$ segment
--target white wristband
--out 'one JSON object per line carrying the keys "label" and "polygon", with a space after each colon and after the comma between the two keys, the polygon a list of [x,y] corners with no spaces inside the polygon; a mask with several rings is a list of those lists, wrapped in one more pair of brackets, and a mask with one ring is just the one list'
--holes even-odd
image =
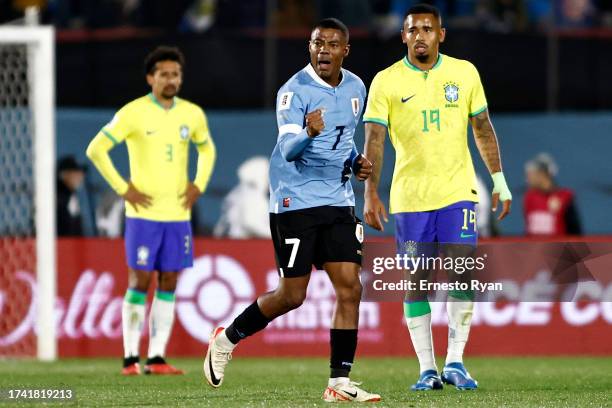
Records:
{"label": "white wristband", "polygon": [[512,195],[507,185],[503,172],[497,172],[491,175],[494,183],[493,193],[499,193],[500,201],[512,200]]}

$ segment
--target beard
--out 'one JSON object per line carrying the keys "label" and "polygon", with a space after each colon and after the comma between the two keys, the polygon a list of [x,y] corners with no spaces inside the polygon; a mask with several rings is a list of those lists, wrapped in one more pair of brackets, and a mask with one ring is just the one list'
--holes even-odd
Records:
{"label": "beard", "polygon": [[178,89],[175,87],[165,87],[162,93],[163,98],[170,99],[176,96],[178,92]]}
{"label": "beard", "polygon": [[419,54],[415,55],[415,57],[419,62],[424,63],[428,61],[429,55],[430,54]]}
{"label": "beard", "polygon": [[318,74],[321,78],[326,79],[330,78],[332,75],[331,71],[319,71]]}

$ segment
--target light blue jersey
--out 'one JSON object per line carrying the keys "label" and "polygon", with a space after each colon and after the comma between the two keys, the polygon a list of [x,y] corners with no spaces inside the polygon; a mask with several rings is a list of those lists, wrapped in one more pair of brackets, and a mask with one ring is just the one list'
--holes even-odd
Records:
{"label": "light blue jersey", "polygon": [[[336,87],[332,87],[321,79],[309,63],[278,90],[276,105],[277,119],[279,132],[277,142],[270,159],[270,213],[277,213],[321,206],[355,206],[353,189],[349,180],[353,163],[358,154],[353,138],[362,113],[367,90],[360,78],[345,69],[341,70],[341,83]],[[318,109],[323,109],[324,130],[314,138],[310,138],[306,132],[305,115]]]}

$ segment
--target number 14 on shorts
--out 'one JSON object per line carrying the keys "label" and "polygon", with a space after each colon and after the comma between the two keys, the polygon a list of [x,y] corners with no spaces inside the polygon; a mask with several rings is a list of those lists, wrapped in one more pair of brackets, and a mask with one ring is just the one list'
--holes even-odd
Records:
{"label": "number 14 on shorts", "polygon": [[463,215],[463,223],[462,230],[468,230],[469,228],[469,224],[473,225],[472,226],[472,230],[476,232],[476,213],[474,210],[468,209],[462,209]]}

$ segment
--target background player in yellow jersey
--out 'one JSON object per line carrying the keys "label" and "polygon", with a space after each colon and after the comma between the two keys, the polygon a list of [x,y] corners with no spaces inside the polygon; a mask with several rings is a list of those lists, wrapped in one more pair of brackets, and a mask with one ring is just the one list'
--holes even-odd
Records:
{"label": "background player in yellow jersey", "polygon": [[[156,49],[145,58],[146,79],[152,92],[125,105],[91,142],[87,150],[87,155],[110,185],[126,202],[126,220],[125,243],[129,275],[129,285],[124,300],[122,313],[124,348],[124,375],[140,375],[139,354],[140,335],[144,323],[146,295],[151,281],[152,272],[158,271],[157,288],[150,312],[149,329],[150,335],[148,357],[144,370],[148,374],[182,374],[183,372],[166,363],[164,357],[174,318],[175,289],[179,270],[192,266],[193,255],[190,219],[192,206],[204,191],[211,175],[216,155],[204,112],[200,107],[176,96],[182,83],[183,54],[176,48],[162,46]],[[130,168],[130,181],[125,181],[112,164],[108,151],[125,140],[127,145]],[[193,182],[188,179],[188,156],[190,141],[196,146],[198,153],[197,173]]]}
{"label": "background player in yellow jersey", "polygon": [[[477,240],[475,204],[478,200],[475,175],[467,141],[468,121],[472,125],[477,147],[494,181],[492,207],[495,212],[500,199],[503,203],[502,220],[509,212],[512,198],[503,174],[496,135],[489,118],[484,91],[477,70],[470,62],[439,54],[439,45],[446,38],[439,11],[431,5],[415,5],[405,15],[401,40],[407,45],[407,56],[376,75],[371,85],[364,120],[366,124],[366,139],[365,154],[374,164],[372,176],[366,181],[364,214],[367,224],[376,229],[383,230],[382,218],[387,221],[385,208],[377,192],[382,164],[384,140],[388,131],[397,154],[390,195],[390,210],[395,216],[398,253],[419,247],[429,256],[436,245],[449,256],[460,256],[472,252]],[[445,366],[440,379],[435,362],[431,329],[431,310],[425,293],[408,292],[404,305],[404,311],[411,338],[420,364],[420,377],[412,390],[442,389],[442,380],[461,389],[475,389],[477,384],[464,367],[462,358],[470,327],[473,305],[473,294],[464,292],[450,292],[447,304],[449,323],[449,344]]]}

